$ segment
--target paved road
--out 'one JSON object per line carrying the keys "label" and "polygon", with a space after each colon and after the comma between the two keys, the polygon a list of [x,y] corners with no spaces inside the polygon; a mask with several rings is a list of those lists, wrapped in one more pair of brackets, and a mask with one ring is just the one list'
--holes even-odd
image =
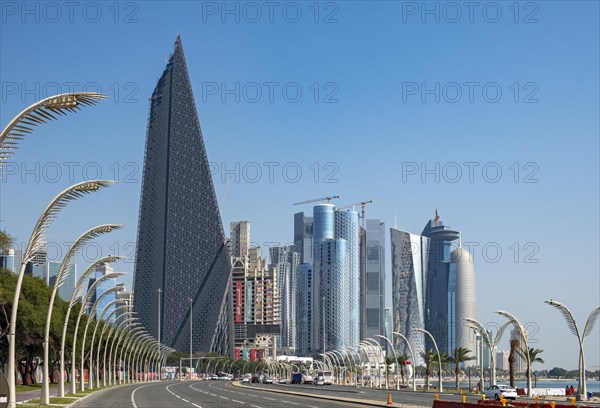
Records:
{"label": "paved road", "polygon": [[[435,394],[432,392],[414,392],[406,390],[396,391],[397,390],[374,389],[369,388],[329,385],[331,386],[295,385],[281,385],[277,384],[269,385],[256,385],[254,384],[249,387],[260,388],[265,388],[270,387],[273,391],[277,390],[298,392],[310,394],[317,396],[334,396],[344,398],[359,400],[366,400],[386,404],[388,393],[391,394],[393,402],[417,407],[428,408],[432,406]],[[441,394],[440,398],[447,401],[462,401],[461,395],[446,394]],[[467,397],[468,402],[476,402],[480,397],[472,395]]]}
{"label": "paved road", "polygon": [[[75,404],[76,408],[163,408],[167,407],[180,408],[308,408],[368,407],[367,402],[376,406],[386,406],[388,392],[390,392],[396,407],[410,408],[431,408],[435,393],[373,389],[333,386],[319,386],[244,384],[234,383],[227,381],[173,381],[157,383],[132,384],[98,392]],[[439,397],[444,400],[461,401],[461,395],[443,394]],[[467,401],[474,402],[479,398],[476,396],[468,396]],[[342,401],[329,400],[328,396],[345,400]],[[300,393],[309,395],[293,395],[288,393]]]}
{"label": "paved road", "polygon": [[286,395],[267,390],[260,390],[256,387],[235,387],[231,382],[211,381],[187,381],[183,382],[168,382],[144,384],[134,384],[99,392],[74,405],[79,408],[163,408],[167,407],[180,408],[296,408],[304,407],[313,408],[360,407],[367,406],[359,403],[327,401],[323,400],[317,395],[313,398],[291,395]]}

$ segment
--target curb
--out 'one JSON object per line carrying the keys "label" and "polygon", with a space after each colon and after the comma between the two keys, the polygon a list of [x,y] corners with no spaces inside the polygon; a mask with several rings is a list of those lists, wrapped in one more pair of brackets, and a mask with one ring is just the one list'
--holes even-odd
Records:
{"label": "curb", "polygon": [[67,405],[59,405],[67,408],[76,408],[78,403],[93,395],[94,395],[99,392],[106,391],[122,387],[127,386],[138,384],[149,384],[153,382],[152,380],[151,382],[135,383],[130,383],[124,384],[114,385],[108,388],[106,388],[92,392],[85,396],[78,399],[72,403]]}
{"label": "curb", "polygon": [[356,405],[364,405],[378,407],[415,407],[422,408],[422,405],[417,405],[398,403],[393,403],[391,406],[386,403],[370,400],[363,400],[359,401],[347,398],[332,396],[327,396],[323,395],[315,396],[315,394],[308,394],[296,392],[253,386],[248,386],[242,385],[238,380],[231,383],[234,387],[248,389],[255,389],[263,391],[268,391],[277,393],[307,397],[332,401],[343,402]]}

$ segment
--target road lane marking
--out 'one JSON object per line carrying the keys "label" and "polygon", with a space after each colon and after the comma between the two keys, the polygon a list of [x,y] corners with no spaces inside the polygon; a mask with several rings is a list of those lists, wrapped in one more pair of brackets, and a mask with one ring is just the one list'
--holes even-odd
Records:
{"label": "road lane marking", "polygon": [[230,401],[237,403],[246,405],[245,404],[245,402],[240,401],[233,399]]}
{"label": "road lane marking", "polygon": [[[174,392],[169,389],[172,386],[177,384],[172,384],[166,387],[167,391],[177,398],[182,400],[195,406],[198,408],[202,408],[201,406],[191,402],[174,393]],[[136,408],[138,407],[133,407]]]}
{"label": "road lane marking", "polygon": [[138,408],[138,407],[135,402],[135,393],[138,389],[146,387],[150,385],[155,385],[153,384],[147,384],[136,388],[132,391],[131,397],[131,401],[133,406],[133,408]]}

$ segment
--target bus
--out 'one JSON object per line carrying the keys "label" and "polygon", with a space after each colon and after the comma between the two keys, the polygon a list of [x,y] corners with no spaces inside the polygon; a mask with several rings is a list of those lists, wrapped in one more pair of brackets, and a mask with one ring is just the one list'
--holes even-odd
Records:
{"label": "bus", "polygon": [[332,385],[333,383],[333,376],[331,371],[319,371],[318,374],[318,376],[322,376],[323,378],[324,385]]}

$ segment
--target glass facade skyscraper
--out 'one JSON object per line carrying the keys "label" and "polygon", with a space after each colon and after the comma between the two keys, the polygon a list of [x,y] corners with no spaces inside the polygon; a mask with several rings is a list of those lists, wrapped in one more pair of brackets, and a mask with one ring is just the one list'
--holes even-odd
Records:
{"label": "glass facade skyscraper", "polygon": [[[189,351],[189,299],[192,299],[193,333],[193,350],[231,355],[233,347],[232,328],[230,259],[199,122],[181,41],[178,36],[173,52],[151,96],[145,153],[142,190],[141,194],[134,282],[134,309],[138,314],[141,323],[151,335],[158,337],[157,314],[161,319],[161,342],[180,351]],[[161,296],[160,308],[158,312],[159,296]]]}
{"label": "glass facade skyscraper", "polygon": [[[394,331],[399,332],[406,336],[412,345],[415,356],[413,356],[415,366],[424,364],[419,354],[425,350],[425,335],[415,329],[425,327],[427,276],[428,264],[429,238],[403,231],[395,228],[391,228],[392,282],[392,315]],[[408,355],[409,351],[405,342],[398,337],[394,337],[395,348]]]}
{"label": "glass facade skyscraper", "polygon": [[[54,287],[59,270],[60,270],[61,262],[50,261],[41,264],[33,265],[32,268],[32,275],[44,280],[50,287]],[[57,292],[58,296],[63,300],[69,302],[73,294],[77,280],[77,268],[76,264],[71,264],[68,269],[62,285],[59,288]]]}
{"label": "glass facade skyscraper", "polygon": [[296,346],[298,354],[302,355],[306,355],[312,352],[312,333],[313,329],[312,320],[313,273],[312,264],[303,263],[298,266],[297,275],[296,297],[297,301],[297,310],[296,321],[297,325],[296,332]]}
{"label": "glass facade skyscraper", "polygon": [[313,264],[313,217],[307,217],[303,212],[294,214],[294,244],[296,247],[296,251],[300,253],[300,263]]}
{"label": "glass facade skyscraper", "polygon": [[345,346],[352,346],[358,343],[360,331],[359,293],[360,289],[359,250],[359,234],[358,213],[354,211],[338,211],[333,204],[320,204],[313,207],[313,265],[312,282],[313,286],[312,297],[312,350],[328,350]]}
{"label": "glass facade skyscraper", "polygon": [[335,213],[335,236],[336,240],[346,240],[346,259],[343,265],[345,269],[344,273],[345,277],[345,285],[346,289],[342,292],[340,299],[335,299],[336,304],[339,301],[337,313],[342,314],[348,322],[348,328],[347,335],[344,339],[343,346],[352,346],[358,344],[360,337],[360,249],[360,227],[358,217],[358,212],[353,210],[337,210]]}
{"label": "glass facade skyscraper", "polygon": [[[365,285],[366,300],[365,321],[366,326],[365,331],[366,338],[376,338],[376,335],[385,335],[385,230],[385,224],[377,219],[366,219],[366,282],[360,283]],[[385,344],[381,345],[387,346],[386,342],[382,340]]]}
{"label": "glass facade skyscraper", "polygon": [[[450,354],[456,346],[455,318],[456,314],[455,306],[456,284],[456,268],[451,263],[452,242],[458,240],[460,235],[459,231],[451,229],[443,224],[436,211],[436,217],[428,222],[421,235],[430,238],[428,255],[427,276],[425,327],[435,338],[439,349]],[[426,343],[427,349],[434,347],[428,337]]]}
{"label": "glass facade skyscraper", "polygon": [[277,246],[269,248],[271,263],[271,267],[275,268],[277,272],[277,289],[279,296],[281,327],[281,333],[279,347],[284,350],[283,352],[295,353],[296,347],[296,317],[297,309],[296,298],[297,270],[300,260],[300,254],[295,251],[295,246],[290,245],[286,246]]}
{"label": "glass facade skyscraper", "polygon": [[[94,304],[103,293],[116,285],[116,279],[112,278],[102,282],[97,285],[96,286],[92,296],[90,304]],[[117,298],[117,292],[113,292],[101,298],[99,302],[97,302],[94,316],[90,316],[95,320],[99,320],[101,314],[104,309],[109,303]],[[113,272],[113,268],[106,264],[101,266],[96,267],[93,273],[93,277],[89,279],[88,289],[99,279],[105,275]],[[117,305],[113,304],[107,308],[102,316],[102,320],[106,320],[109,315],[111,315],[109,322],[113,323],[116,318],[113,312]]]}
{"label": "glass facade skyscraper", "polygon": [[[429,337],[417,332],[415,328],[424,328],[432,334],[441,352],[451,354],[456,347],[463,347],[475,350],[474,337],[469,335],[469,325],[464,322],[465,318],[476,318],[476,292],[473,259],[467,250],[461,247],[454,248],[459,237],[459,232],[443,225],[436,211],[436,217],[428,222],[422,234],[417,235],[391,227],[393,309],[394,329],[405,335],[411,342],[415,350],[417,365],[422,363],[420,352],[434,348]],[[407,352],[404,343],[396,339],[396,345],[401,350]]]}

